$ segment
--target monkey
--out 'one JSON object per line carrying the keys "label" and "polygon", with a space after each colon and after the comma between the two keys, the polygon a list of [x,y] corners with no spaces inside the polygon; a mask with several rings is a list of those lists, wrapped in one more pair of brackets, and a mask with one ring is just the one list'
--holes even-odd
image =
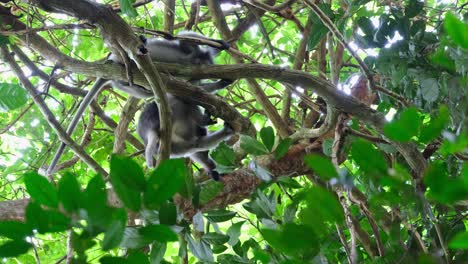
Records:
{"label": "monkey", "polygon": [[[219,173],[215,170],[216,166],[215,162],[209,157],[208,151],[216,147],[221,141],[226,140],[235,133],[233,130],[226,122],[224,128],[215,132],[208,134],[206,127],[212,123],[210,116],[202,113],[197,105],[185,101],[173,95],[168,95],[168,102],[171,108],[172,116],[171,154],[171,158],[182,157],[189,157],[194,161],[200,164],[214,180],[219,181]],[[160,123],[158,106],[154,101],[146,105],[140,116],[137,128],[137,132],[143,140],[145,145],[145,158],[148,167],[153,168],[153,157],[157,152],[159,148],[159,133]]]}
{"label": "monkey", "polygon": [[[173,123],[183,126],[185,120],[190,126],[173,129],[176,137],[182,135],[182,140],[171,141],[171,146],[175,149],[174,156],[190,156],[194,160],[199,162],[215,180],[219,175],[214,171],[215,163],[203,154],[198,154],[201,150],[205,151],[214,147],[221,141],[225,139],[227,135],[232,133],[232,129],[227,124],[219,133],[207,134],[206,126],[212,123],[210,113],[201,114],[200,110],[197,105],[190,103],[168,94],[170,101],[174,107],[170,107],[177,115],[185,111],[189,116],[183,116],[187,119],[180,119],[181,115],[173,116]],[[150,38],[152,39],[142,39],[152,61],[158,62],[177,63],[187,65],[207,65],[214,64],[214,57],[222,50],[229,49],[229,44],[221,40],[212,40],[221,44],[220,48],[216,49],[212,47],[202,47],[187,40]],[[67,134],[71,135],[75,129],[81,117],[95,96],[109,82],[112,86],[137,98],[144,99],[153,97],[153,93],[144,87],[124,81],[98,78],[82,101],[74,117],[67,128]],[[140,130],[143,140],[147,140],[148,144],[145,143],[145,156],[148,166],[152,166],[152,155],[157,152],[159,141],[156,133],[144,133],[145,126],[141,125]],[[153,121],[154,126],[148,126],[149,131],[159,131],[159,110],[154,102],[146,107],[141,116],[147,117],[144,121]],[[199,80],[191,79],[191,83],[200,86],[208,92],[214,92],[231,84],[233,80],[222,79],[213,83],[203,83]],[[47,175],[53,174],[54,169],[65,149],[66,145],[62,143],[59,147],[47,171]],[[177,36],[200,38],[207,38],[200,34],[188,31],[182,31]],[[116,63],[122,63],[121,59],[112,53],[107,60]],[[178,111],[174,106],[181,107],[182,111]],[[149,113],[157,113],[154,117]],[[187,136],[191,133],[192,137]]]}

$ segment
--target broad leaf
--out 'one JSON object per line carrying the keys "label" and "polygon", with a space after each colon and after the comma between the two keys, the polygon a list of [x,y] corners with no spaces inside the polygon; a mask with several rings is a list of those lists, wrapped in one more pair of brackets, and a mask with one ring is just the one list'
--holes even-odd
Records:
{"label": "broad leaf", "polygon": [[121,9],[122,9],[122,12],[131,18],[134,18],[138,16],[138,13],[132,4],[136,2],[136,0],[119,0],[119,4]]}
{"label": "broad leaf", "polygon": [[0,83],[0,112],[8,112],[12,110],[16,109],[26,104],[28,97],[27,91],[18,84],[6,83]]}
{"label": "broad leaf", "polygon": [[248,153],[254,155],[263,155],[268,153],[268,151],[264,145],[257,140],[249,136],[245,135],[241,135],[240,140],[240,147]]}
{"label": "broad leaf", "polygon": [[118,246],[122,240],[124,232],[126,225],[127,218],[125,209],[119,208],[120,209],[115,209],[110,226],[109,226],[104,235],[104,238],[102,242],[102,249],[106,251]]}
{"label": "broad leaf", "polygon": [[76,211],[80,207],[83,196],[81,192],[80,186],[77,180],[75,175],[67,173],[59,180],[58,187],[58,197],[64,209],[70,212]]}
{"label": "broad leaf", "polygon": [[32,230],[31,226],[21,222],[13,221],[3,221],[1,222],[0,223],[0,237],[5,237],[13,239],[22,239],[26,237],[27,236],[32,235]]}
{"label": "broad leaf", "polygon": [[447,33],[454,42],[455,43],[465,49],[468,49],[468,25],[459,20],[456,16],[449,12],[447,12],[444,21],[444,28]]}
{"label": "broad leaf", "polygon": [[177,234],[172,231],[168,226],[164,225],[149,225],[144,227],[143,227],[138,230],[139,234],[143,236],[146,239],[152,241],[157,241],[163,243],[174,241],[178,240]]}
{"label": "broad leaf", "polygon": [[330,160],[322,156],[316,154],[312,154],[305,157],[305,163],[316,173],[321,177],[326,180],[328,180],[332,178],[337,178],[338,176],[337,172],[334,166]]}
{"label": "broad leaf", "polygon": [[224,244],[229,241],[229,236],[226,235],[213,232],[209,232],[211,233],[205,233],[207,234],[203,235],[202,239],[208,243],[214,245],[220,245]]}
{"label": "broad leaf", "polygon": [[211,222],[216,222],[214,223],[220,222],[224,222],[229,220],[233,218],[236,214],[236,212],[229,211],[224,209],[221,209],[217,210],[212,210],[207,212],[206,214],[206,218]]}
{"label": "broad leaf", "polygon": [[32,244],[29,243],[23,240],[12,240],[14,241],[9,241],[1,245],[0,246],[0,257],[5,258],[13,257],[18,256],[25,253],[31,248],[32,248]]}
{"label": "broad leaf", "polygon": [[289,138],[284,138],[286,139],[282,139],[276,148],[274,154],[276,159],[278,160],[282,158],[287,152],[293,141]]}
{"label": "broad leaf", "polygon": [[26,188],[32,199],[39,203],[50,207],[57,208],[58,204],[58,196],[57,192],[55,188],[45,177],[41,176],[35,172],[30,172],[26,174],[24,179]]}
{"label": "broad leaf", "polygon": [[398,120],[394,120],[390,123],[385,125],[384,129],[384,133],[389,139],[403,142],[408,141],[414,136],[418,134],[421,123],[421,119],[416,108],[412,107],[408,108],[401,113]]}
{"label": "broad leaf", "polygon": [[183,159],[168,159],[170,160],[165,160],[159,165],[157,169],[152,172],[148,181],[147,187],[145,191],[144,196],[145,203],[148,208],[154,208],[160,205],[170,198],[176,193],[181,190],[184,185],[185,181],[189,174],[187,168],[184,163]]}
{"label": "broad leaf", "polygon": [[218,165],[220,164],[226,166],[234,166],[236,157],[234,152],[225,142],[221,142],[218,146],[217,148],[212,151],[211,150],[210,156],[215,160]]}
{"label": "broad leaf", "polygon": [[261,138],[264,145],[271,153],[272,150],[274,145],[275,139],[274,131],[272,127],[265,127],[261,129],[260,134],[260,138]]}

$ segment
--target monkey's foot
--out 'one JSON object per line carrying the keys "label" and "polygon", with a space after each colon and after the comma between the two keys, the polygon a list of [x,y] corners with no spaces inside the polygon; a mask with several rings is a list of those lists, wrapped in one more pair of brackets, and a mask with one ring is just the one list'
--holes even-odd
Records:
{"label": "monkey's foot", "polygon": [[228,123],[226,121],[224,124],[223,133],[227,135],[231,135],[235,134],[233,127]]}
{"label": "monkey's foot", "polygon": [[220,177],[220,174],[216,171],[213,170],[209,172],[208,173],[214,181],[219,181]]}
{"label": "monkey's foot", "polygon": [[214,40],[217,42],[222,45],[221,46],[219,49],[222,50],[228,50],[230,48],[230,44],[227,42],[223,40]]}

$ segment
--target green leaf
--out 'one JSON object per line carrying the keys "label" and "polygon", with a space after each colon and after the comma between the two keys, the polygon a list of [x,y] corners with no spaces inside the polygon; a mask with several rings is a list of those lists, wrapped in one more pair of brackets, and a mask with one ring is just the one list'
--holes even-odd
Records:
{"label": "green leaf", "polygon": [[147,256],[142,252],[138,252],[138,251],[130,254],[127,259],[127,264],[150,264],[150,263]]}
{"label": "green leaf", "polygon": [[449,243],[449,248],[456,249],[468,250],[468,232],[462,232],[455,235],[455,236]]}
{"label": "green leaf", "polygon": [[332,153],[333,141],[333,139],[325,139],[322,144],[322,150],[323,154],[329,157],[331,157]]}
{"label": "green leaf", "polygon": [[185,179],[189,176],[188,170],[184,163],[183,159],[168,159],[170,160],[165,160],[159,165],[157,169],[152,172],[148,181],[147,187],[144,195],[145,203],[148,208],[154,208],[160,205],[170,198],[172,198],[175,193],[181,190],[185,183]]}
{"label": "green leaf", "polygon": [[176,224],[177,216],[177,210],[175,205],[171,202],[167,202],[162,204],[160,209],[159,212],[159,219],[161,224],[170,225],[174,225]]}
{"label": "green leaf", "polygon": [[4,36],[0,34],[0,46],[11,44],[10,38],[6,36]]}
{"label": "green leaf", "polygon": [[162,263],[162,261],[164,258],[165,253],[167,248],[167,243],[161,243],[156,241],[156,242],[153,243],[151,248],[150,259],[151,263]]}
{"label": "green leaf", "polygon": [[214,252],[212,253],[219,254],[225,251],[228,247],[224,245],[213,245],[212,251]]}
{"label": "green leaf", "polygon": [[27,172],[24,179],[26,188],[32,199],[36,201],[41,204],[54,208],[58,208],[58,197],[56,189],[54,187],[45,177],[41,176],[35,172]]}
{"label": "green leaf", "polygon": [[218,165],[230,166],[234,166],[235,164],[235,160],[236,158],[235,153],[232,148],[229,147],[225,142],[221,142],[218,146],[217,148],[212,151],[211,150],[210,156],[215,160]]}
{"label": "green leaf", "polygon": [[448,109],[445,105],[441,105],[437,117],[431,118],[431,120],[428,125],[424,125],[421,130],[420,137],[419,136],[420,141],[427,143],[433,140],[439,136],[450,121],[450,114]]}
{"label": "green leaf", "polygon": [[282,176],[277,178],[277,182],[281,184],[283,186],[287,188],[297,189],[302,188],[302,185],[294,179],[290,177],[286,176]]}
{"label": "green leaf", "polygon": [[221,209],[217,210],[212,210],[207,212],[205,216],[211,222],[217,223],[218,222],[224,222],[229,220],[233,218],[236,214],[236,212],[229,211],[224,209]]}
{"label": "green leaf", "polygon": [[256,197],[249,202],[244,204],[243,207],[250,212],[253,213],[260,219],[262,218],[271,219],[275,212],[276,208],[276,200],[274,196],[274,192],[271,193],[270,197],[267,197],[264,193],[259,190],[257,190],[256,195]]}
{"label": "green leaf", "polygon": [[121,257],[105,256],[101,258],[100,257],[99,262],[102,264],[128,264],[125,258]]}
{"label": "green leaf", "polygon": [[68,217],[57,211],[47,210],[43,209],[39,204],[34,202],[31,202],[27,205],[25,214],[26,216],[26,223],[36,230],[42,234],[49,232],[58,232],[67,230],[70,226],[70,221],[71,221]]}
{"label": "green leaf", "polygon": [[31,248],[32,248],[32,244],[29,243],[23,240],[14,240],[5,243],[0,246],[0,257],[4,258],[15,257],[25,253]]}
{"label": "green leaf", "polygon": [[112,249],[118,246],[122,240],[124,232],[126,225],[127,217],[125,209],[121,208],[117,208],[119,209],[115,209],[110,225],[104,234],[104,238],[102,242],[102,249],[105,251]]}
{"label": "green leaf", "polygon": [[86,200],[86,204],[89,205],[93,205],[96,207],[100,208],[107,205],[107,193],[105,183],[101,175],[95,175],[89,182],[85,190],[84,191],[84,196]]}
{"label": "green leaf", "polygon": [[410,107],[405,110],[400,114],[400,118],[389,123],[384,126],[384,133],[389,139],[403,142],[410,141],[412,137],[418,134],[421,123],[421,119],[416,108],[414,107]]}
{"label": "green leaf", "polygon": [[455,72],[456,71],[456,67],[455,62],[451,57],[447,55],[447,51],[442,47],[439,47],[434,53],[430,55],[431,62],[440,66],[451,72]]}
{"label": "green leaf", "polygon": [[321,177],[326,180],[328,180],[332,178],[338,178],[338,176],[337,172],[335,168],[330,160],[320,155],[316,154],[312,154],[305,157],[305,163],[316,173]]}
{"label": "green leaf", "polygon": [[202,239],[208,243],[214,245],[220,245],[224,244],[229,241],[229,236],[226,235],[213,232],[209,232],[211,233],[207,233],[202,236]]}
{"label": "green leaf", "polygon": [[242,258],[238,256],[230,254],[223,254],[217,256],[217,263],[221,263],[238,264],[248,264],[253,263],[248,260],[249,259]]}
{"label": "green leaf", "polygon": [[366,173],[379,174],[383,175],[387,174],[387,166],[386,161],[384,157],[380,151],[376,149],[373,145],[366,141],[359,139],[352,143],[351,150],[351,154],[354,161],[358,164],[362,171]]}
{"label": "green leaf", "polygon": [[116,193],[125,206],[131,210],[136,212],[140,210],[141,206],[141,191],[143,191],[145,187],[145,181],[144,174],[141,167],[135,162],[129,158],[124,157],[117,155],[112,155],[110,165],[110,180],[113,186]]}
{"label": "green leaf", "polygon": [[151,243],[153,241],[141,235],[138,229],[134,228],[130,227],[132,228],[127,228],[125,229],[123,238],[120,244],[120,247],[133,249],[137,249],[145,246]]}
{"label": "green leaf", "polygon": [[324,235],[327,233],[323,231],[327,229],[324,223],[336,223],[341,224],[344,220],[344,213],[340,203],[335,195],[323,188],[319,187],[313,187],[307,191],[306,197],[307,207],[301,210],[300,215],[302,222],[309,226],[313,228],[317,234]]}
{"label": "green leaf", "polygon": [[255,161],[251,161],[248,166],[249,169],[253,171],[256,176],[264,182],[268,182],[271,181],[272,178],[271,173],[264,168],[258,165]]}
{"label": "green leaf", "polygon": [[269,151],[270,153],[272,150],[274,145],[275,139],[274,131],[272,127],[265,127],[261,129],[260,134],[260,138],[261,138],[264,145]]}
{"label": "green leaf", "polygon": [[[329,31],[327,27],[322,23],[321,19],[312,11],[311,10],[310,15],[311,16],[309,20],[313,23],[313,29],[308,37],[309,37],[307,44],[307,51],[312,51],[322,39],[328,32]],[[328,4],[318,4],[319,7],[333,22],[334,18],[333,11],[331,10],[331,6]]]}
{"label": "green leaf", "polygon": [[202,261],[211,263],[214,262],[213,254],[210,247],[207,243],[202,240],[198,242],[194,240],[190,234],[186,233],[185,238],[187,242],[191,253],[197,258]]}
{"label": "green leaf", "polygon": [[232,246],[236,245],[239,241],[239,239],[241,232],[242,225],[246,222],[244,221],[240,221],[242,222],[238,222],[229,227],[227,231],[227,236],[228,234],[229,238],[228,244]]}
{"label": "green leaf", "polygon": [[427,101],[428,102],[434,102],[438,99],[440,88],[437,79],[433,78],[426,78],[422,80],[421,81],[421,92],[423,99]]}
{"label": "green leaf", "polygon": [[4,221],[0,222],[0,235],[1,237],[5,237],[13,239],[22,239],[26,237],[27,236],[32,235],[32,230],[31,226],[21,222],[13,221]]}
{"label": "green leaf", "polygon": [[451,13],[447,12],[444,21],[444,28],[447,33],[454,43],[460,46],[465,49],[468,49],[468,25],[459,20],[456,16]]}
{"label": "green leaf", "polygon": [[58,185],[58,197],[63,207],[66,211],[71,212],[77,211],[80,207],[81,202],[83,193],[82,195],[81,191],[80,186],[75,176],[69,173],[65,173],[65,175],[59,180]]}
{"label": "green leaf", "polygon": [[72,232],[71,237],[71,241],[74,251],[79,255],[84,255],[85,251],[96,245],[96,243],[90,235],[86,232],[81,233],[79,236],[76,232]]}
{"label": "green leaf", "polygon": [[268,153],[268,151],[262,143],[261,143],[257,140],[249,136],[245,135],[241,135],[240,140],[240,147],[248,153],[254,155],[263,155]]}
{"label": "green leaf", "polygon": [[287,152],[292,143],[293,142],[291,138],[284,138],[286,139],[282,139],[276,148],[274,154],[276,159],[278,160],[282,158]]}
{"label": "green leaf", "polygon": [[138,13],[132,4],[136,2],[136,0],[119,0],[119,4],[122,11],[125,14],[129,17],[132,18],[136,18],[138,15]]}
{"label": "green leaf", "polygon": [[301,254],[306,254],[312,256],[319,251],[319,241],[314,234],[315,234],[314,230],[307,226],[294,224],[286,224],[281,231],[278,230],[262,229],[261,233],[270,245],[279,250],[287,253],[292,255]]}
{"label": "green leaf", "polygon": [[211,180],[201,184],[200,187],[200,194],[199,198],[200,200],[200,204],[205,204],[207,203],[217,196],[224,188],[224,184],[220,182]]}
{"label": "green leaf", "polygon": [[0,112],[8,112],[15,109],[19,108],[24,105],[25,105],[28,99],[28,95],[26,90],[17,84],[7,83],[0,83]]}
{"label": "green leaf", "polygon": [[144,227],[143,227],[138,230],[139,234],[143,236],[146,239],[152,241],[157,241],[163,243],[165,243],[178,240],[177,234],[172,231],[168,226],[164,225],[149,225]]}
{"label": "green leaf", "polygon": [[144,191],[146,186],[146,182],[143,171],[139,164],[130,158],[114,154],[111,158],[110,167],[110,178],[122,183],[128,188],[137,191]]}
{"label": "green leaf", "polygon": [[429,189],[428,196],[430,198],[446,204],[451,204],[457,201],[464,200],[468,199],[468,186],[466,186],[463,177],[450,177],[449,179],[447,168],[443,161],[439,160],[440,161],[433,162],[428,168],[425,173],[424,182]]}
{"label": "green leaf", "polygon": [[91,179],[83,193],[83,200],[82,202],[87,213],[87,219],[89,226],[97,226],[101,228],[106,228],[109,224],[111,220],[109,217],[109,212],[111,215],[111,211],[107,205],[107,193],[105,183],[101,175],[97,175]]}

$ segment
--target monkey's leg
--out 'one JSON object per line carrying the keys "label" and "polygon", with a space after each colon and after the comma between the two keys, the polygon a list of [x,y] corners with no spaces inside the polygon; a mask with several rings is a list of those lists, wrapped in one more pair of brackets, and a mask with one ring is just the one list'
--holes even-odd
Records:
{"label": "monkey's leg", "polygon": [[145,147],[145,157],[147,165],[150,168],[154,168],[153,157],[156,154],[159,147],[159,138],[158,134],[154,131],[153,130],[149,130],[146,134],[147,140],[147,144]]}
{"label": "monkey's leg", "polygon": [[[109,80],[101,78],[98,78],[95,83],[91,88],[83,99],[75,115],[69,125],[66,131],[69,136],[71,136],[76,128],[78,124],[80,119],[83,115],[86,109],[91,103],[96,94],[102,89]],[[57,164],[65,149],[66,145],[65,143],[61,143],[46,173],[47,175],[51,175],[54,171],[55,167]]]}
{"label": "monkey's leg", "polygon": [[190,156],[191,159],[196,162],[200,164],[214,180],[218,181],[219,179],[219,174],[216,170],[215,172],[216,165],[214,161],[209,157],[208,152],[209,151],[205,151],[201,152],[197,152]]}

